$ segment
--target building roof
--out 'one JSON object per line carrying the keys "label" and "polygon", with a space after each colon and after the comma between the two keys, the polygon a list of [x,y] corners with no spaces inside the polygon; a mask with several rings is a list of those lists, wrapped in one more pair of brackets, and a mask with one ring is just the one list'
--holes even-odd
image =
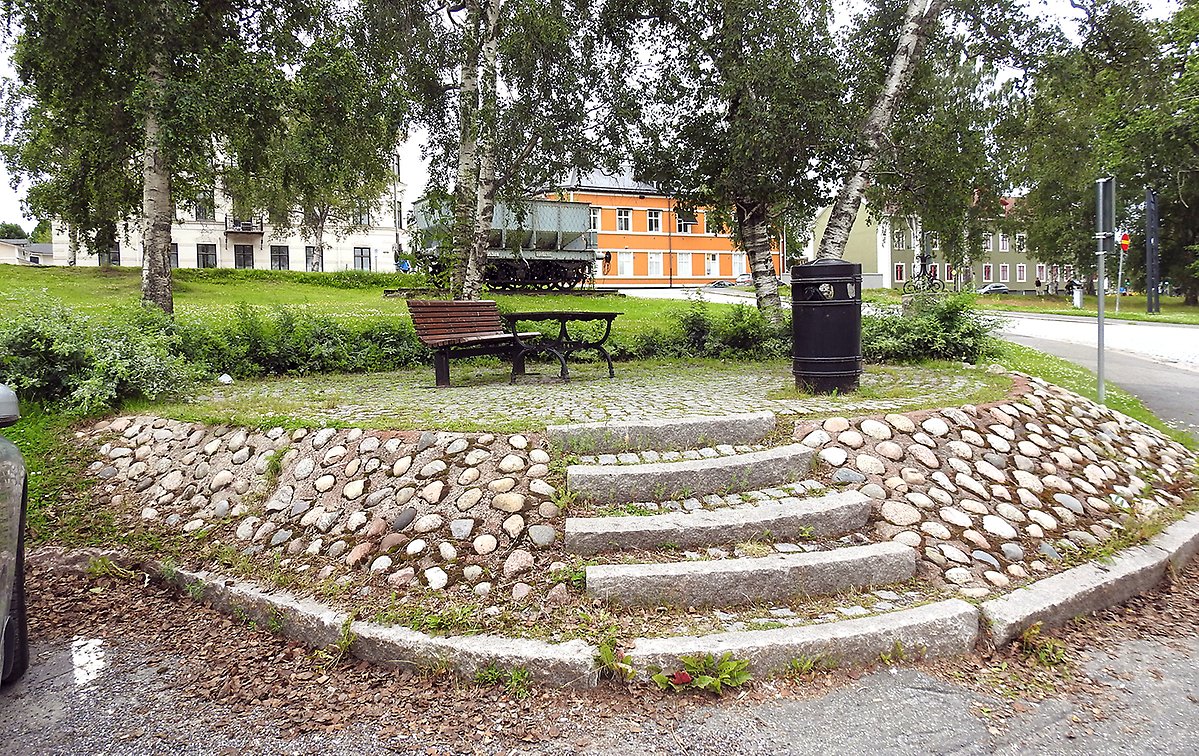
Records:
{"label": "building roof", "polygon": [[623,171],[614,175],[598,170],[585,173],[576,171],[571,173],[563,184],[561,188],[565,190],[609,192],[627,194],[665,194],[652,184],[635,180],[630,173]]}

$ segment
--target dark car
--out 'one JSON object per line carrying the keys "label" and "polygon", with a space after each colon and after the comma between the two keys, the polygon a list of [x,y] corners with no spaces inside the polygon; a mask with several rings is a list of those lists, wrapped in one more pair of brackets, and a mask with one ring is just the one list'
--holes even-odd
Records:
{"label": "dark car", "polygon": [[[10,441],[0,435],[0,628],[3,634],[3,641],[0,645],[0,683],[7,684],[19,679],[27,669],[29,659],[25,605],[23,540],[27,490],[27,473],[22,455]],[[7,427],[19,420],[19,410],[16,395],[6,386],[0,383],[0,427]]]}

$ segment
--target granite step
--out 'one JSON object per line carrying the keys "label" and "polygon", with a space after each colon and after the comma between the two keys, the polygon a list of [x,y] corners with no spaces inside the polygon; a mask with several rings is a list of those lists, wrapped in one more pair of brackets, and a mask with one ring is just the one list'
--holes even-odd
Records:
{"label": "granite step", "polygon": [[798,443],[764,450],[706,459],[623,465],[572,465],[567,468],[567,488],[584,501],[595,503],[623,503],[632,501],[661,500],[719,493],[723,494],[765,488],[802,479],[812,466],[814,451]]}
{"label": "granite step", "polygon": [[833,536],[861,529],[866,523],[871,511],[871,499],[857,491],[842,491],[805,499],[791,497],[754,505],[656,515],[600,517],[568,517],[565,524],[565,547],[568,552],[583,556],[615,551],[650,550],[672,545],[681,548],[693,548],[756,540],[788,541]]}
{"label": "granite step", "polygon": [[761,602],[778,602],[804,596],[833,595],[857,588],[864,589],[910,580],[915,574],[916,551],[893,541],[802,554],[776,554],[764,557],[646,564],[613,564],[593,565],[586,567],[586,587],[589,594],[625,606],[728,607]]}
{"label": "granite step", "polygon": [[723,443],[732,446],[755,444],[775,429],[777,420],[775,413],[767,411],[716,416],[700,416],[653,420],[615,420],[604,422],[549,426],[546,432],[547,438],[555,448],[565,452],[593,454],[619,453],[640,450],[694,449]]}

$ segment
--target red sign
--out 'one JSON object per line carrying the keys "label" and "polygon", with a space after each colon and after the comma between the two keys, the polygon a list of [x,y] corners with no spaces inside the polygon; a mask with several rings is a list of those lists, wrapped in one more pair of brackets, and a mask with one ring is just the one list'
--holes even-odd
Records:
{"label": "red sign", "polygon": [[1120,239],[1120,246],[1123,252],[1127,252],[1130,247],[1130,237],[1128,233],[1124,233]]}

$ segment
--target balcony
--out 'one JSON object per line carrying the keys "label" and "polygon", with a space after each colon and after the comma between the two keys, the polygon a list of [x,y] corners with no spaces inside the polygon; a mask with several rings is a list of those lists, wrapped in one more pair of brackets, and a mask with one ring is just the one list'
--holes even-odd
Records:
{"label": "balcony", "polygon": [[236,218],[227,215],[225,219],[225,230],[227,234],[233,233],[246,234],[256,234],[260,235],[264,233],[263,224],[263,220],[261,216],[257,216],[245,218]]}

